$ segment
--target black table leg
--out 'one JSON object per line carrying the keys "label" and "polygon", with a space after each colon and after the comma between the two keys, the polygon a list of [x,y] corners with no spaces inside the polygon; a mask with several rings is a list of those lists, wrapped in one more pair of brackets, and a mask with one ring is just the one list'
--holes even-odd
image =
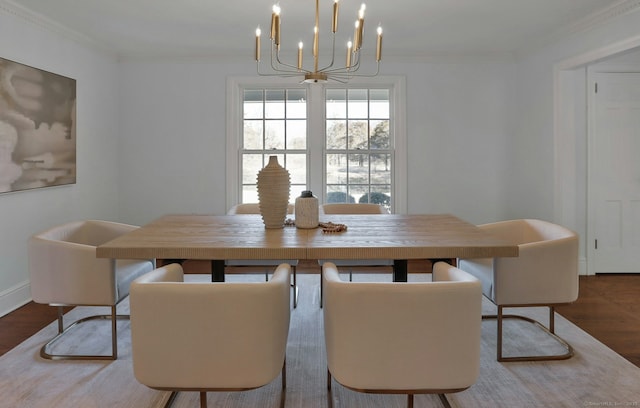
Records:
{"label": "black table leg", "polygon": [[408,278],[408,260],[394,260],[393,265],[393,282],[407,282]]}
{"label": "black table leg", "polygon": [[223,260],[212,260],[211,263],[212,282],[224,282],[225,280],[225,261]]}

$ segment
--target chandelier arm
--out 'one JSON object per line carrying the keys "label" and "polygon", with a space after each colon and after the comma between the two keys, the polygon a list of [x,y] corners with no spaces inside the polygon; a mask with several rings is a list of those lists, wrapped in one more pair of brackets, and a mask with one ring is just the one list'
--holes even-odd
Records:
{"label": "chandelier arm", "polygon": [[335,31],[332,35],[333,40],[332,41],[332,56],[330,64],[323,68],[318,71],[322,72],[325,72],[333,67],[335,60],[335,48],[336,40]]}
{"label": "chandelier arm", "polygon": [[[281,62],[279,58],[279,52],[276,45],[272,42],[271,53],[271,67],[274,71],[295,74],[295,73],[300,74],[300,71],[295,67],[291,65]],[[274,48],[276,57],[275,61],[278,65],[274,64]],[[279,66],[285,67],[291,69],[284,69]]]}
{"label": "chandelier arm", "polygon": [[352,65],[349,67],[344,67],[331,69],[324,71],[328,74],[342,73],[346,75],[350,73],[357,72],[360,66],[359,61],[357,63]]}
{"label": "chandelier arm", "polygon": [[287,77],[293,77],[298,76],[301,74],[299,72],[287,71],[279,71],[266,73],[262,72],[261,73],[259,68],[260,66],[259,62],[258,62],[256,67],[256,71],[259,76],[265,76],[272,77],[270,76]]}

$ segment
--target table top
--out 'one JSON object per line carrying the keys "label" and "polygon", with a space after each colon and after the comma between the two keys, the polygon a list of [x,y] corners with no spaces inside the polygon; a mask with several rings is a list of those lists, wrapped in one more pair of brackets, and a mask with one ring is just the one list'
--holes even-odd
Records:
{"label": "table top", "polygon": [[449,214],[406,215],[392,214],[364,214],[360,215],[321,215],[320,221],[347,224],[347,230],[339,233],[323,233],[321,229],[300,229],[288,226],[281,229],[265,229],[260,215],[167,215],[98,247],[95,254],[100,258],[137,259],[199,259],[208,260],[241,259],[419,259],[506,257],[518,256],[518,248],[497,238],[469,223]]}

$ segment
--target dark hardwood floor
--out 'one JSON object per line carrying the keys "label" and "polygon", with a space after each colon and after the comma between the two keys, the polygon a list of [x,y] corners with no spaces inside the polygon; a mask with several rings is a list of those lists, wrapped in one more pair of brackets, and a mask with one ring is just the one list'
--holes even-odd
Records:
{"label": "dark hardwood floor", "polygon": [[[556,308],[559,313],[640,368],[640,273],[631,275],[601,275],[580,277],[580,293],[578,301],[570,305]],[[5,353],[56,319],[57,315],[56,308],[31,302],[26,305],[5,316],[0,319],[0,355]],[[299,268],[303,274],[306,268]]]}
{"label": "dark hardwood floor", "polygon": [[556,308],[557,312],[640,368],[640,274],[603,274],[592,276],[580,276],[579,298],[574,304]]}

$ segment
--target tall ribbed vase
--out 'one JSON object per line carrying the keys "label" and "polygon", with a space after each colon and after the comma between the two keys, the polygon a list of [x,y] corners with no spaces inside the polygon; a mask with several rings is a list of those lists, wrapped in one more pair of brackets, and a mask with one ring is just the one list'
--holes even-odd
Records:
{"label": "tall ribbed vase", "polygon": [[265,226],[265,228],[283,228],[286,217],[289,202],[290,184],[290,177],[289,172],[278,163],[277,156],[270,156],[268,164],[263,169],[258,172],[257,179],[257,186],[260,212]]}

